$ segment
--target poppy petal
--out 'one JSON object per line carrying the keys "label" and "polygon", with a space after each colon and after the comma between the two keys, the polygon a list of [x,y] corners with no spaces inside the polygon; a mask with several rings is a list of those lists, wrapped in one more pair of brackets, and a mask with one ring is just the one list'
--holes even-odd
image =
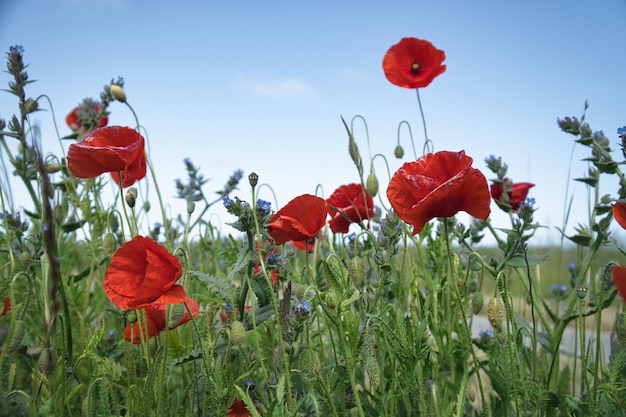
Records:
{"label": "poppy petal", "polygon": [[297,241],[310,239],[315,237],[320,231],[324,227],[328,213],[326,202],[323,198],[308,194],[304,194],[293,199],[273,216],[269,223],[269,233],[275,241],[276,245],[280,245],[291,240]]}
{"label": "poppy petal", "polygon": [[626,302],[626,267],[623,266],[616,265],[612,267],[611,273],[613,282],[619,293],[623,301]]}
{"label": "poppy petal", "polygon": [[614,217],[616,221],[622,228],[626,229],[626,202],[618,202],[612,205],[612,212]]}
{"label": "poppy petal", "polygon": [[416,38],[402,38],[399,43],[395,44],[388,50],[383,59],[383,69],[386,77],[391,83],[400,87],[414,89],[428,86],[437,76],[445,72],[446,66],[442,64],[445,59],[445,52],[438,49],[429,41]]}
{"label": "poppy petal", "polygon": [[135,130],[127,127],[117,126],[110,126],[97,129],[88,134],[79,142],[70,145],[67,156],[68,166],[73,175],[79,178],[93,178],[105,172],[111,172],[115,181],[118,182],[118,173],[122,174],[122,187],[128,187],[144,177],[146,173],[146,162],[144,149],[146,140]]}
{"label": "poppy petal", "polygon": [[347,233],[351,223],[359,223],[364,220],[374,217],[374,203],[370,194],[359,184],[354,183],[341,186],[335,190],[331,196],[326,200],[327,202],[331,219],[329,224],[331,229],[334,233]]}
{"label": "poppy petal", "polygon": [[[179,260],[168,252],[166,248],[158,244],[152,239],[141,236],[137,236],[132,240],[124,244],[113,256],[105,274],[103,285],[104,291],[112,303],[123,309],[134,309],[143,306],[156,300],[168,292],[182,275],[182,268]],[[178,299],[177,293],[173,292],[172,297]]]}
{"label": "poppy petal", "polygon": [[390,181],[387,191],[387,196],[392,206],[396,212],[405,222],[414,226],[413,234],[419,233],[427,222],[436,217],[451,217],[461,210],[477,218],[486,219],[490,213],[490,193],[486,179],[480,171],[471,167],[472,159],[464,151],[458,152],[441,151],[434,154],[428,154],[413,162],[407,162],[397,170]]}

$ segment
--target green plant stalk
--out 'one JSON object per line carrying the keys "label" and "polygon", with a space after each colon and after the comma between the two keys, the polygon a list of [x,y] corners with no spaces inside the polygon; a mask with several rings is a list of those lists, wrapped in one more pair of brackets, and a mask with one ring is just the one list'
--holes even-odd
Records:
{"label": "green plant stalk", "polygon": [[581,368],[580,395],[582,396],[585,390],[589,385],[587,377],[587,365],[586,360],[585,337],[583,311],[583,301],[579,299],[579,305],[578,328],[579,332],[580,354]]}
{"label": "green plant stalk", "polygon": [[512,335],[517,334],[517,327],[514,321],[513,309],[509,297],[511,296],[507,289],[506,278],[503,273],[500,277],[503,284],[503,289],[502,298],[504,302],[506,314],[507,336],[509,359],[511,370],[515,409],[516,415],[520,415],[519,406],[519,401],[517,385],[519,382],[519,376],[517,371],[518,367],[516,361],[519,357],[519,353],[517,349],[517,345]]}
{"label": "green plant stalk", "polygon": [[[289,359],[285,349],[285,346],[282,334],[280,314],[276,297],[271,297],[271,301],[275,316],[275,320],[279,327],[280,331],[277,331],[278,341],[285,371],[285,388],[287,395],[288,410],[293,409],[293,395],[291,395],[292,390],[291,371],[290,373]],[[262,236],[256,208],[255,188],[252,186],[252,198],[253,204],[252,209],[254,225],[256,230],[256,234],[259,238]],[[266,284],[272,287],[271,281],[266,268],[264,259],[259,256],[259,260]],[[249,245],[253,245],[252,244],[250,233],[248,233],[249,239]],[[247,273],[248,285],[250,285],[249,281],[250,273]],[[251,263],[248,268],[252,268]]]}
{"label": "green plant stalk", "polygon": [[[478,366],[479,362],[473,347],[472,339],[467,317],[458,288],[453,272],[454,270],[454,265],[452,257],[452,251],[450,243],[448,225],[447,221],[444,220],[444,224],[446,247],[448,258],[448,266],[450,273],[450,278],[448,281],[448,285],[452,285],[454,290],[453,293],[462,316],[463,326],[466,336],[467,346],[469,350],[476,368],[476,374],[479,385],[479,392],[480,390],[482,404],[486,404],[483,385]],[[489,417],[489,409],[485,406],[485,415]]]}

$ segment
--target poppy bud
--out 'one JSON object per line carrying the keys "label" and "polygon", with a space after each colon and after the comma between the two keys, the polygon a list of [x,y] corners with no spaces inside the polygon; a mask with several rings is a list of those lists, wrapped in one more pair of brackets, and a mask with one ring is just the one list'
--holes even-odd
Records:
{"label": "poppy bud", "polygon": [[185,307],[183,303],[177,304],[170,305],[169,312],[168,322],[169,324],[168,328],[173,328],[177,326],[183,318],[185,313]]}
{"label": "poppy bud", "polygon": [[55,173],[61,170],[61,165],[58,163],[51,163],[46,165],[46,172],[49,174]]}
{"label": "poppy bud", "polygon": [[348,274],[354,285],[358,288],[362,287],[364,283],[366,273],[364,267],[363,263],[360,258],[354,257],[351,261],[349,267]]}
{"label": "poppy bud", "polygon": [[38,108],[38,102],[35,100],[29,98],[29,99],[26,100],[25,105],[25,111],[28,115],[29,114],[36,111]]}
{"label": "poppy bud", "polygon": [[137,189],[134,187],[132,187],[127,190],[125,197],[126,202],[130,208],[134,208],[136,202],[137,194]]}
{"label": "poppy bud", "polygon": [[150,205],[149,201],[145,201],[143,205],[143,209],[146,213],[150,211],[151,207],[151,203]]}
{"label": "poppy bud", "polygon": [[43,350],[38,360],[38,368],[40,372],[44,375],[49,376],[53,371],[57,360],[57,356],[56,351],[50,347]]}
{"label": "poppy bud", "polygon": [[316,377],[319,371],[320,364],[319,359],[313,349],[309,347],[305,347],[305,348],[301,350],[298,359],[300,369],[303,375],[310,378]]}
{"label": "poppy bud", "polygon": [[56,204],[53,210],[53,217],[55,221],[55,223],[59,225],[62,224],[65,217],[65,215],[63,207],[59,204]]}
{"label": "poppy bud", "polygon": [[379,186],[377,178],[375,174],[374,173],[370,173],[367,179],[366,184],[366,188],[369,194],[374,198],[377,194]]}
{"label": "poppy bud", "polygon": [[109,256],[113,254],[115,252],[116,248],[116,241],[115,237],[112,233],[108,233],[104,236],[103,241],[103,251],[105,255]]}
{"label": "poppy bud", "polygon": [[471,401],[469,402],[474,402],[476,398],[476,394],[475,390],[471,387],[469,387],[468,390],[467,395],[468,393],[468,399]]}
{"label": "poppy bud", "polygon": [[231,336],[231,341],[236,345],[240,347],[245,346],[246,342],[246,330],[243,324],[238,320],[232,321],[230,334]]}
{"label": "poppy bud", "polygon": [[476,292],[472,298],[472,311],[474,315],[475,315],[479,314],[482,309],[484,302],[483,296],[481,292]]}
{"label": "poppy bud", "polygon": [[112,84],[110,87],[110,91],[114,98],[120,102],[125,103],[126,103],[126,95],[124,90],[121,86],[116,84]]}
{"label": "poppy bud", "polygon": [[503,328],[502,323],[504,319],[504,307],[501,300],[497,297],[494,297],[489,300],[487,313],[489,322],[494,330],[497,334],[502,332]]}
{"label": "poppy bud", "polygon": [[395,148],[394,150],[394,154],[397,159],[401,159],[404,155],[404,151],[402,146],[398,144]]}

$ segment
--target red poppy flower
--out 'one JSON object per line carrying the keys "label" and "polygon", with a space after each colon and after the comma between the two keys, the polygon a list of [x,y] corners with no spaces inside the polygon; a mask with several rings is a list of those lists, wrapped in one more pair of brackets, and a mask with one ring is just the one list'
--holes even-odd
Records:
{"label": "red poppy flower", "polygon": [[[525,182],[509,184],[509,179],[505,178],[502,183],[495,183],[491,184],[491,196],[498,205],[501,208],[506,211],[510,211],[509,207],[515,211],[519,210],[521,203],[525,201],[527,197],[529,189],[533,187],[535,184]],[[503,200],[503,190],[507,189],[507,198]]]}
{"label": "red poppy flower", "polygon": [[82,135],[91,131],[96,128],[100,128],[106,126],[108,122],[108,117],[105,115],[101,116],[96,123],[95,117],[96,118],[100,110],[100,103],[97,102],[91,99],[85,99],[81,104],[73,109],[66,117],[66,123],[70,129],[82,136]]}
{"label": "red poppy flower", "polygon": [[[229,409],[228,417],[249,417],[252,415],[248,409],[244,401],[240,400],[235,400]],[[256,408],[259,415],[262,411],[257,407]]]}
{"label": "red poppy flower", "polygon": [[111,172],[114,181],[119,184],[119,175],[121,174],[122,182],[121,187],[128,187],[144,177],[146,173],[146,162],[144,148],[146,140],[135,130],[127,127],[117,126],[110,126],[97,129],[91,132],[80,141],[70,145],[67,156],[68,166],[73,175],[79,178],[94,178],[105,172]]}
{"label": "red poppy flower", "polygon": [[614,265],[611,270],[612,278],[613,282],[619,293],[623,301],[626,302],[626,267],[622,266]]}
{"label": "red poppy flower", "polygon": [[[167,312],[168,304],[153,304],[145,306],[145,321],[142,326],[143,330],[143,339],[146,340],[151,337],[157,336],[161,331],[166,329]],[[139,331],[139,321],[126,326],[124,332],[126,340],[131,341],[135,344],[141,344],[142,337]],[[181,319],[169,326],[169,329],[173,329],[191,320],[189,312],[185,306],[181,304],[183,308],[183,315]],[[185,301],[192,313],[193,317],[197,317],[199,310],[198,302],[188,297]]]}
{"label": "red poppy flower", "polygon": [[383,66],[384,72],[388,80],[393,84],[400,87],[412,89],[417,88],[426,87],[439,75],[446,71],[446,66],[442,64],[445,59],[445,52],[438,49],[429,41],[415,38],[402,38],[400,42],[392,46],[385,55],[383,61]]}
{"label": "red poppy flower", "polygon": [[290,240],[299,241],[310,239],[315,237],[320,231],[324,227],[328,213],[326,202],[323,198],[308,194],[304,194],[293,199],[273,216],[269,223],[269,234],[275,241],[275,245],[280,245]]}
{"label": "red poppy flower", "polygon": [[614,217],[617,222],[622,228],[626,229],[626,202],[618,202],[612,205],[612,212]]}
{"label": "red poppy flower", "polygon": [[389,183],[387,191],[387,196],[393,208],[403,221],[414,226],[413,234],[419,233],[427,222],[436,217],[451,217],[461,210],[477,218],[485,220],[490,215],[490,196],[487,181],[483,174],[477,169],[471,167],[473,160],[462,151],[458,152],[441,151],[436,153],[424,155],[416,161],[403,164],[395,173]]}
{"label": "red poppy flower", "polygon": [[116,251],[105,274],[103,282],[104,291],[112,303],[124,310],[143,308],[152,303],[161,304],[177,304],[188,300],[183,288],[175,283],[182,276],[182,269],[179,259],[169,253],[167,249],[148,237],[137,236]]}
{"label": "red poppy flower", "polygon": [[330,225],[331,230],[335,233],[347,233],[351,223],[360,223],[362,220],[372,218],[374,214],[374,205],[373,200],[369,193],[359,184],[354,183],[352,184],[340,186],[326,201],[329,208],[329,212],[331,216]]}

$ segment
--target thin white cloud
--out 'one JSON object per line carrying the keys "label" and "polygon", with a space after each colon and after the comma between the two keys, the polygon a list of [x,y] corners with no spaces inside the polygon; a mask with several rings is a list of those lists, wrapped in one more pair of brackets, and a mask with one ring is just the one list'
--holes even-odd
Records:
{"label": "thin white cloud", "polygon": [[289,98],[298,96],[315,95],[315,89],[302,80],[297,78],[290,78],[271,80],[258,80],[241,77],[235,80],[235,86],[239,89],[250,92],[256,95],[275,98]]}
{"label": "thin white cloud", "polygon": [[347,81],[363,81],[367,78],[365,74],[355,69],[349,68],[345,68],[339,71],[340,77]]}

